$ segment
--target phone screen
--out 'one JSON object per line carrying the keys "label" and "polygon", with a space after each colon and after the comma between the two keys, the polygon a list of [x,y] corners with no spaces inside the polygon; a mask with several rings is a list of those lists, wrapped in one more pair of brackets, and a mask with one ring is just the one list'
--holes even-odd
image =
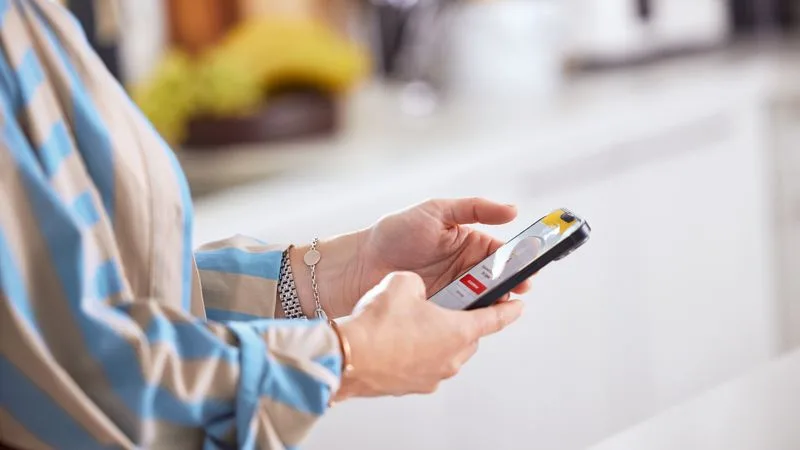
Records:
{"label": "phone screen", "polygon": [[533,262],[581,226],[583,222],[566,210],[556,210],[529,227],[509,241],[492,254],[431,297],[430,301],[449,309],[462,310],[473,303],[486,293],[508,280]]}

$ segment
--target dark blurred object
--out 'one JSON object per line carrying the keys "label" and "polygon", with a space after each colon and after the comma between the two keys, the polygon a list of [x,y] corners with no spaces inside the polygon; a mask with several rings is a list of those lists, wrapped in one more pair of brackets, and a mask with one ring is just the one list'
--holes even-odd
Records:
{"label": "dark blurred object", "polygon": [[119,5],[116,0],[67,0],[65,4],[82,26],[89,42],[113,76],[122,82],[120,54],[120,16]]}
{"label": "dark blurred object", "polygon": [[184,146],[197,150],[204,149],[214,150],[232,145],[259,144],[332,134],[336,129],[338,116],[335,102],[331,96],[314,90],[297,88],[280,92],[271,93],[268,100],[260,111],[248,116],[219,118],[214,117],[196,118],[189,123],[187,139]]}
{"label": "dark blurred object", "polygon": [[787,32],[797,30],[800,19],[800,0],[729,0],[730,21],[736,36],[747,36],[767,33],[767,34]]}
{"label": "dark blurred object", "polygon": [[398,65],[399,57],[408,41],[407,31],[414,9],[419,6],[416,0],[371,0],[373,10],[377,39],[378,58],[380,62],[381,74],[388,78],[394,78],[399,74]]}
{"label": "dark blurred object", "polygon": [[608,0],[601,2],[594,0],[573,0],[569,3],[572,34],[568,56],[571,72],[593,71],[648,64],[669,58],[717,49],[727,43],[730,33],[727,15],[728,8],[723,0]]}
{"label": "dark blurred object", "polygon": [[430,78],[435,77],[434,68],[442,38],[446,33],[446,24],[445,16],[451,6],[459,0],[368,0],[368,16],[372,18],[371,22],[375,58],[379,63],[380,75],[388,79],[398,79],[406,81],[431,81]]}
{"label": "dark blurred object", "polygon": [[653,4],[652,0],[637,0],[637,13],[638,17],[644,21],[648,21],[651,19],[653,10]]}

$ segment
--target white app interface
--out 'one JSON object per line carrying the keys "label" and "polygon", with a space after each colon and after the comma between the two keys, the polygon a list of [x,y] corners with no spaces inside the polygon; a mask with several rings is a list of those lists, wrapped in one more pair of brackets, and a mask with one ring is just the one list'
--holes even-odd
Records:
{"label": "white app interface", "polygon": [[444,288],[429,299],[444,308],[460,310],[471,304],[485,292],[499,285],[510,278],[558,243],[563,236],[567,235],[580,223],[577,219],[568,230],[562,230],[557,226],[551,226],[540,221],[534,224],[505,244],[501,248]]}

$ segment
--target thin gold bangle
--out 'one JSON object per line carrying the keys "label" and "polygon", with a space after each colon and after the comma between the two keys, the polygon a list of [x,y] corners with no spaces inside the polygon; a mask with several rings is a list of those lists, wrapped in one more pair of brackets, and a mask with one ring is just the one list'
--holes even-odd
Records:
{"label": "thin gold bangle", "polygon": [[354,370],[352,363],[351,354],[351,349],[349,341],[345,337],[341,331],[337,323],[333,320],[329,320],[330,325],[337,335],[339,339],[340,344],[340,348],[342,356],[342,376],[348,374]]}
{"label": "thin gold bangle", "polygon": [[[328,320],[329,324],[336,334],[340,344],[340,349],[342,357],[342,362],[340,384],[341,389],[341,381],[354,370],[354,366],[352,365],[351,352],[351,348],[349,342],[341,331],[337,323],[333,320]],[[334,404],[333,397],[332,395],[327,405],[330,409]]]}

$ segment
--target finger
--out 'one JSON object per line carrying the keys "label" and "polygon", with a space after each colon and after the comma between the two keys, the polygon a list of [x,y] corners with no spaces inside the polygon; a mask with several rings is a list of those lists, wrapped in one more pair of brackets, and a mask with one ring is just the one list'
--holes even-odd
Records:
{"label": "finger", "polygon": [[[532,285],[530,278],[525,280],[521,283],[513,288],[511,292],[518,294],[523,294],[529,291]],[[504,242],[493,238],[489,245],[488,249],[490,254],[495,253],[499,248],[505,244]]]}
{"label": "finger", "polygon": [[382,290],[405,290],[408,292],[420,297],[425,297],[426,288],[424,282],[420,276],[413,272],[399,271],[388,274],[382,281],[381,284]]}
{"label": "finger", "polygon": [[517,211],[515,206],[497,203],[481,198],[465,198],[463,199],[457,199],[437,200],[433,202],[434,206],[438,209],[439,216],[444,223],[449,226],[464,224],[470,224],[477,223],[493,225],[508,223],[516,217]]}
{"label": "finger", "polygon": [[[517,285],[510,291],[516,294],[523,294],[527,292],[531,289],[531,279],[529,278]],[[489,255],[495,252],[506,243],[497,239],[492,239],[491,243],[489,243]],[[532,278],[536,276],[536,273],[530,276]]]}
{"label": "finger", "polygon": [[527,279],[521,283],[514,288],[510,291],[516,294],[523,294],[529,291],[532,285],[531,280]]}
{"label": "finger", "polygon": [[517,300],[494,304],[490,307],[473,310],[466,313],[472,316],[470,334],[472,338],[477,339],[498,332],[519,318],[523,309],[523,303]]}
{"label": "finger", "polygon": [[494,253],[495,252],[506,243],[502,241],[491,237],[489,237],[491,240],[488,247],[488,254]]}

